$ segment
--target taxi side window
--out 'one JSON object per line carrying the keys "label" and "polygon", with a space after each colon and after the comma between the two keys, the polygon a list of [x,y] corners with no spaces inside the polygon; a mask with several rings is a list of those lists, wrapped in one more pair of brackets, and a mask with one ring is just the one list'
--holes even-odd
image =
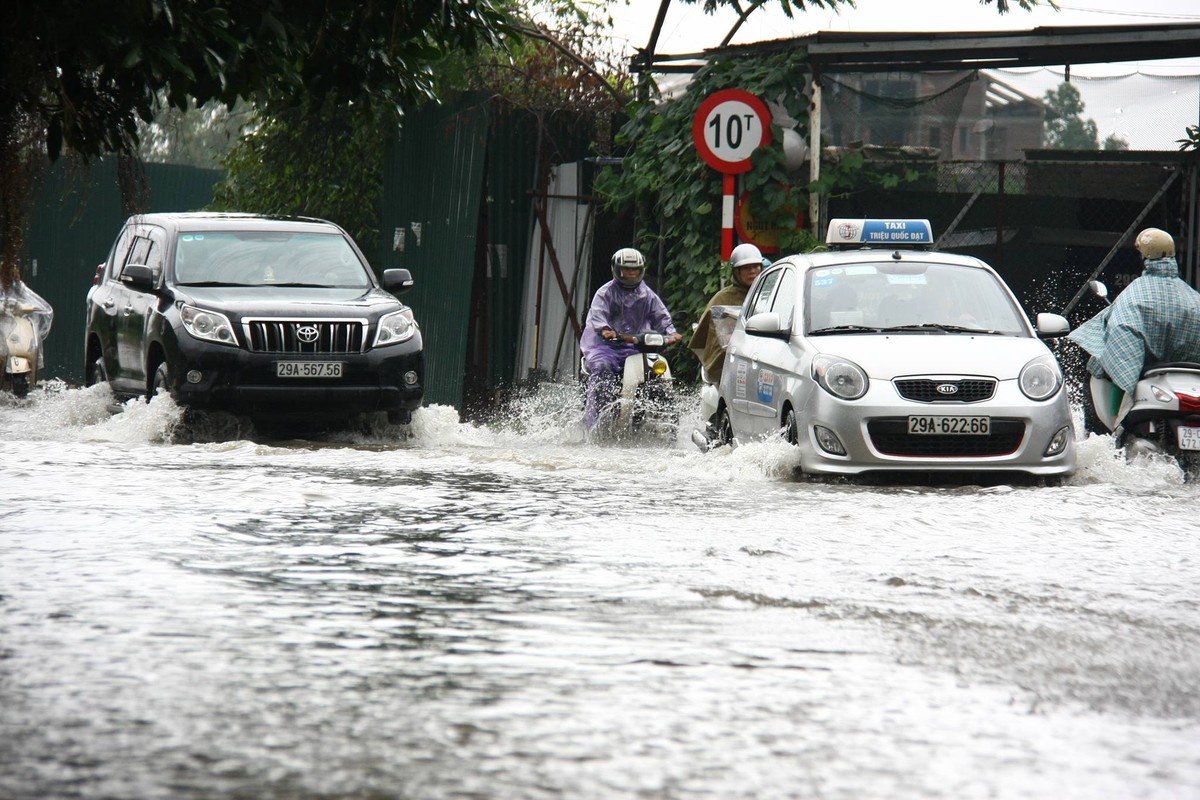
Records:
{"label": "taxi side window", "polygon": [[783,326],[790,327],[796,299],[796,279],[794,271],[790,269],[784,269],[782,274],[771,310],[777,314]]}
{"label": "taxi side window", "polygon": [[783,273],[782,269],[762,275],[757,292],[747,300],[747,318],[756,314],[767,312],[771,310],[771,299],[773,291]]}

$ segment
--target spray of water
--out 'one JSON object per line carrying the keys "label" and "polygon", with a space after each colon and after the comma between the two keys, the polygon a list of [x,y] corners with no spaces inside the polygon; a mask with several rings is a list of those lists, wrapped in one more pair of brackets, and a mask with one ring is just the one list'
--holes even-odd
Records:
{"label": "spray of water", "polygon": [[[587,470],[598,478],[637,475],[647,480],[664,473],[710,482],[715,478],[735,484],[802,481],[797,450],[778,437],[700,452],[689,440],[691,430],[700,425],[699,395],[685,391],[676,395],[681,425],[675,441],[649,440],[598,444],[588,443],[582,428],[582,399],[574,385],[547,383],[514,396],[511,403],[487,422],[464,421],[454,407],[432,404],[415,411],[410,425],[392,425],[380,414],[347,429],[329,431],[300,440],[272,440],[261,436],[245,418],[219,414],[192,414],[163,395],[116,404],[106,384],[81,389],[50,381],[21,400],[0,394],[0,439],[97,442],[200,447],[213,451],[236,447],[343,447],[361,452],[417,449],[464,455],[476,461],[511,461],[544,470]],[[1072,405],[1077,436],[1078,469],[1067,485],[1107,484],[1135,488],[1182,485],[1185,475],[1170,458],[1141,457],[1129,461],[1110,436],[1085,431],[1082,403]]]}

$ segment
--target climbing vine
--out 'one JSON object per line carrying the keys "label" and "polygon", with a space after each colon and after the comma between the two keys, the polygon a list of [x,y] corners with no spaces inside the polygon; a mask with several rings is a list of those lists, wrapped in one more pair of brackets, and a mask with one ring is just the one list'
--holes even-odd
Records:
{"label": "climbing vine", "polygon": [[[671,310],[695,318],[722,283],[722,263],[720,255],[722,176],[703,162],[694,148],[691,131],[694,114],[707,96],[724,88],[741,88],[767,101],[776,118],[790,118],[801,135],[807,133],[808,101],[804,52],[800,50],[764,58],[712,61],[695,74],[685,94],[665,101],[637,100],[628,107],[629,120],[617,134],[617,145],[628,149],[620,168],[607,168],[597,179],[596,189],[611,205],[633,204],[637,210],[639,248],[652,255],[662,249],[663,298]],[[752,170],[742,176],[742,188],[755,199],[751,209],[756,219],[781,230],[780,247],[785,253],[807,248],[812,242],[808,231],[796,228],[795,208],[807,208],[807,186],[796,185],[785,169],[781,127],[773,123],[773,144],[752,154]]]}
{"label": "climbing vine", "polygon": [[783,145],[785,126],[807,140],[811,89],[808,84],[807,53],[800,47],[750,58],[714,60],[696,72],[685,93],[669,100],[638,100],[628,105],[629,120],[617,134],[616,144],[627,152],[620,167],[608,168],[597,177],[596,190],[612,206],[632,204],[637,210],[639,248],[652,257],[662,250],[663,299],[676,315],[695,321],[710,298],[728,277],[720,257],[722,176],[710,168],[695,151],[691,132],[694,113],[710,94],[726,88],[741,88],[761,98],[772,111],[772,144],[758,149],[751,157],[752,170],[741,176],[741,189],[750,197],[752,217],[766,227],[778,231],[780,253],[807,252],[820,245],[796,211],[808,212],[810,191],[824,200],[870,186],[889,187],[920,177],[916,171],[874,170],[859,151],[847,151],[835,160],[824,158],[819,182],[809,184],[806,166],[802,173],[788,170]]}

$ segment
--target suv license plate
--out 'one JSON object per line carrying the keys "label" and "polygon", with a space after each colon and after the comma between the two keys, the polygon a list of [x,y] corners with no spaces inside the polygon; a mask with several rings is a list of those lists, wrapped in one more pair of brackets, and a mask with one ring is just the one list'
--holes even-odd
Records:
{"label": "suv license plate", "polygon": [[307,361],[278,361],[276,365],[276,376],[282,378],[341,378],[343,374],[343,362]]}
{"label": "suv license plate", "polygon": [[1200,451],[1200,427],[1193,427],[1181,426],[1177,428],[1177,436],[1178,446],[1180,450],[1189,451]]}
{"label": "suv license plate", "polygon": [[920,435],[987,435],[990,430],[990,417],[984,416],[954,416],[912,415],[908,418],[908,433]]}

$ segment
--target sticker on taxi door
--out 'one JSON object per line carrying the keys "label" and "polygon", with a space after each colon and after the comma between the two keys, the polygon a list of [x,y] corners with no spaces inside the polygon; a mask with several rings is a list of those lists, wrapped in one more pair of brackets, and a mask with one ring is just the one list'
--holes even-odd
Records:
{"label": "sticker on taxi door", "polygon": [[772,402],[774,394],[776,376],[773,372],[766,370],[760,371],[757,383],[757,396],[759,401],[763,403],[768,403]]}

